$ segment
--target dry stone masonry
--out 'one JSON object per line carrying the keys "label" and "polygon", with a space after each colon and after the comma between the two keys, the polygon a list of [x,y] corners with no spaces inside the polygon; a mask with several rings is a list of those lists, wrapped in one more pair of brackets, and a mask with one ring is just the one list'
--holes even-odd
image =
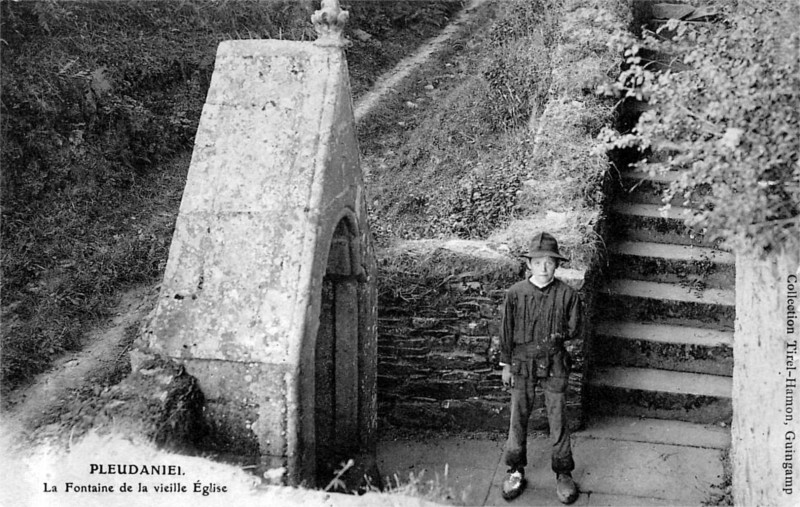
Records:
{"label": "dry stone masonry", "polygon": [[[495,245],[465,240],[453,240],[444,242],[411,242],[380,252],[379,331],[379,413],[382,426],[410,429],[444,429],[456,431],[506,431],[508,426],[509,393],[503,389],[498,368],[500,312],[506,288],[525,277],[523,263]],[[570,377],[569,402],[570,423],[577,427],[582,419],[583,340],[579,339],[567,344],[575,363]],[[560,268],[555,275],[579,290],[583,286],[584,272]],[[547,430],[547,419],[540,399],[531,421],[531,429]]]}

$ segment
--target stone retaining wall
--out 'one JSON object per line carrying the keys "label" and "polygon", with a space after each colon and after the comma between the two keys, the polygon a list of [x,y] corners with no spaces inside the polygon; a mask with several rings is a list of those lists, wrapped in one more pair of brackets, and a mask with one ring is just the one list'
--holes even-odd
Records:
{"label": "stone retaining wall", "polygon": [[[498,363],[500,312],[505,290],[524,276],[522,263],[480,242],[454,241],[445,243],[407,244],[382,254],[384,260],[379,268],[378,388],[380,426],[458,430],[507,430],[510,394],[502,387]],[[582,340],[575,340],[568,345],[575,362],[569,393],[571,418],[576,427],[580,421],[581,396],[580,391],[583,366]],[[582,274],[560,269],[557,275],[575,287],[582,284]],[[532,421],[532,428],[545,429],[547,425],[543,410],[538,410]]]}

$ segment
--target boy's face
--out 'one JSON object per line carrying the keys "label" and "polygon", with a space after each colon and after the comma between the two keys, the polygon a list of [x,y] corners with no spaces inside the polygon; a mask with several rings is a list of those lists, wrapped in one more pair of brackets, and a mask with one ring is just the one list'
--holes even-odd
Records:
{"label": "boy's face", "polygon": [[538,284],[543,285],[548,283],[553,280],[555,271],[558,265],[558,260],[551,257],[539,257],[537,258],[527,258],[527,265],[534,279]]}

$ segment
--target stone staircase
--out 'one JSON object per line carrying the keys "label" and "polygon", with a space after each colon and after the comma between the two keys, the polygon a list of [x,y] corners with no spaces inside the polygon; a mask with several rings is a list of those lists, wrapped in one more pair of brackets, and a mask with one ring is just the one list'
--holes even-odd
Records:
{"label": "stone staircase", "polygon": [[[597,316],[591,352],[587,402],[590,415],[597,421],[609,416],[664,419],[717,426],[716,430],[728,427],[732,416],[731,398],[733,361],[732,348],[735,307],[735,267],[733,254],[720,249],[699,231],[687,229],[683,221],[693,203],[676,197],[666,213],[661,212],[663,190],[681,175],[678,171],[652,177],[645,172],[628,170],[619,176],[620,190],[610,210],[609,273],[598,297]],[[632,103],[633,116],[647,105]]]}
{"label": "stone staircase", "polygon": [[681,217],[689,210],[676,205],[664,216],[658,210],[661,190],[678,174],[654,177],[639,173],[626,173],[622,177],[623,190],[612,207],[611,228],[615,235],[609,245],[609,276],[598,298],[598,313],[601,319],[595,326],[588,400],[590,413],[595,414],[669,419],[727,426],[731,421],[732,345],[735,310],[734,285],[735,281],[734,258],[730,253],[714,248],[701,233],[686,230]]}

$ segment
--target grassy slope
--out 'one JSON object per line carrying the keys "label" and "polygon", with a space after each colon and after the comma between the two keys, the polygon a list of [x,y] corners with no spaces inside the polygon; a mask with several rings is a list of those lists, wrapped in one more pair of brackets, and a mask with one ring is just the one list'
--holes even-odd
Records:
{"label": "grassy slope", "polygon": [[618,73],[617,58],[605,45],[613,26],[621,26],[627,13],[624,2],[537,0],[508,0],[490,5],[487,21],[471,27],[466,39],[417,71],[382,108],[361,124],[359,132],[369,186],[373,230],[382,246],[408,239],[450,238],[487,239],[508,244],[514,251],[536,227],[565,233],[568,247],[580,250],[576,260],[584,264],[590,256],[583,237],[596,217],[603,197],[602,186],[608,165],[606,156],[590,153],[598,131],[613,120],[613,104],[595,96],[596,85]]}
{"label": "grassy slope", "polygon": [[[3,52],[2,346],[2,388],[9,389],[45,368],[64,350],[79,348],[85,331],[105,316],[122,290],[134,284],[157,282],[162,275],[195,132],[219,39],[266,36],[301,39],[313,37],[305,7],[298,2],[177,2],[62,4],[3,3],[3,32],[8,45]],[[588,217],[595,208],[602,164],[579,157],[604,113],[585,113],[568,125],[548,124],[545,149],[534,153],[534,133],[554,82],[553,71],[565,58],[552,50],[564,41],[564,30],[575,32],[572,55],[595,53],[602,35],[591,31],[592,19],[581,20],[577,28],[560,26],[563,11],[594,3],[588,0],[568,3],[519,0],[505,0],[491,3],[444,52],[405,81],[394,95],[360,124],[359,137],[367,171],[373,228],[380,243],[409,238],[489,238],[523,218],[555,211]],[[349,62],[354,95],[361,95],[379,75],[440,29],[460,2],[342,2],[351,10]],[[581,74],[582,62],[571,80],[570,99],[596,104],[591,89],[597,72]],[[352,35],[357,28],[374,36],[365,42]]]}
{"label": "grassy slope", "polygon": [[[519,186],[519,165],[525,157],[526,143],[512,134],[524,128],[531,110],[541,106],[547,88],[546,61],[524,47],[539,37],[522,33],[522,27],[535,25],[538,14],[535,8],[518,8],[515,26],[510,26],[505,10],[521,2],[499,2],[488,7],[485,16],[470,27],[464,40],[452,46],[409,78],[394,97],[360,126],[359,135],[372,198],[373,227],[381,241],[438,237],[482,237],[513,211],[515,193]],[[487,191],[482,198],[471,187],[485,187]],[[512,93],[504,93],[507,86],[513,87]],[[486,76],[492,76],[494,84]]]}
{"label": "grassy slope", "polygon": [[[195,131],[213,67],[215,49],[219,40],[243,38],[277,38],[305,40],[315,37],[309,20],[309,2],[277,1],[243,1],[40,3],[3,2],[2,105],[2,389],[7,392],[46,367],[64,351],[79,348],[86,330],[108,314],[120,292],[135,284],[157,282],[163,273]],[[377,77],[442,27],[461,4],[460,0],[377,2],[363,1],[341,2],[352,13],[347,32],[355,42],[348,52],[354,95],[363,94]],[[351,35],[358,28],[374,37],[364,42]]]}

